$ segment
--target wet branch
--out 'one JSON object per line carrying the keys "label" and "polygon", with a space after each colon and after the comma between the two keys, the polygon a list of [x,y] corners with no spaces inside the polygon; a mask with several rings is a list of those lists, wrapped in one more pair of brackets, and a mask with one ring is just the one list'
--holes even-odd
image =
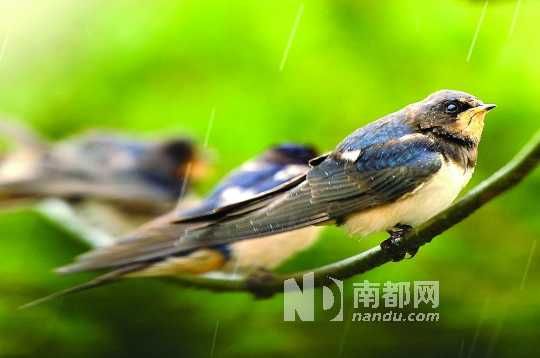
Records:
{"label": "wet branch", "polygon": [[[487,179],[474,188],[452,206],[429,221],[410,232],[398,241],[400,248],[406,249],[422,246],[428,243],[437,236],[462,221],[491,200],[511,189],[518,184],[537,167],[540,161],[540,130],[531,140],[513,159]],[[293,278],[302,283],[302,278],[305,273],[314,272],[316,286],[321,286],[328,282],[330,277],[337,279],[345,279],[371,270],[393,260],[379,245],[359,254],[337,262],[308,271],[282,275],[266,273],[255,274],[249,277],[213,277],[193,276],[170,279],[168,281],[185,286],[189,286],[217,291],[239,291],[250,292],[259,297],[268,297],[283,291],[283,281]]]}

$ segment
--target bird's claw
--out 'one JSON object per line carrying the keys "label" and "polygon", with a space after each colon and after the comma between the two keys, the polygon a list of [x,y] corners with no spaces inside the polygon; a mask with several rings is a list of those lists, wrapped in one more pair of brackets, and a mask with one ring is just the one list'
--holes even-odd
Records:
{"label": "bird's claw", "polygon": [[270,290],[266,289],[268,285],[274,283],[276,279],[275,275],[270,271],[264,268],[257,268],[250,273],[247,278],[246,283],[249,291],[257,298],[266,298],[270,297],[275,293]]}
{"label": "bird's claw", "polygon": [[396,239],[391,236],[391,237],[384,241],[380,244],[381,249],[391,257],[393,262],[398,262],[404,259],[406,255],[404,251],[400,248],[396,240]]}
{"label": "bird's claw", "polygon": [[389,257],[391,257],[393,262],[397,262],[401,261],[406,258],[411,258],[415,256],[418,252],[418,248],[405,248],[400,245],[399,240],[410,231],[412,227],[405,225],[397,225],[396,227],[389,231],[390,236],[387,240],[383,241],[380,245],[381,249],[388,254]]}

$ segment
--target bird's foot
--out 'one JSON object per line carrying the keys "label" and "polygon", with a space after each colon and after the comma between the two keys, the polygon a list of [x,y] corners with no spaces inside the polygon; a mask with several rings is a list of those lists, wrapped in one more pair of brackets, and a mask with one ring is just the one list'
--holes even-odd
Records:
{"label": "bird's foot", "polygon": [[267,298],[272,297],[274,293],[269,287],[273,285],[276,280],[276,276],[270,271],[264,268],[260,267],[253,270],[248,276],[246,280],[246,284],[249,291],[257,298]]}
{"label": "bird's foot", "polygon": [[407,257],[410,258],[414,257],[418,253],[418,248],[405,248],[399,244],[399,240],[409,232],[412,228],[411,226],[398,224],[392,229],[387,232],[391,235],[387,240],[383,241],[380,245],[381,249],[385,252],[391,257],[393,262],[397,262],[401,261]]}

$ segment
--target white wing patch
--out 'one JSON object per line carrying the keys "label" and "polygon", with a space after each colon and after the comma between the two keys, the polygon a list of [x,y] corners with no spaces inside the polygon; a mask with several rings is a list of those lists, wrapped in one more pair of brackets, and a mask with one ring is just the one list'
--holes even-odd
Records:
{"label": "white wing patch", "polygon": [[224,206],[243,201],[252,198],[256,193],[252,190],[247,190],[240,187],[231,187],[223,191],[220,198],[220,205]]}
{"label": "white wing patch", "polygon": [[350,151],[344,152],[340,154],[340,159],[341,159],[352,162],[356,162],[358,159],[361,153],[361,151],[359,150],[353,150],[355,151]]}
{"label": "white wing patch", "polygon": [[307,167],[303,165],[288,165],[285,169],[281,170],[274,175],[273,179],[276,181],[286,181],[305,173],[307,171]]}
{"label": "white wing patch", "polygon": [[252,172],[256,172],[262,169],[264,165],[258,161],[254,160],[248,162],[243,165],[242,165],[240,169],[243,171]]}

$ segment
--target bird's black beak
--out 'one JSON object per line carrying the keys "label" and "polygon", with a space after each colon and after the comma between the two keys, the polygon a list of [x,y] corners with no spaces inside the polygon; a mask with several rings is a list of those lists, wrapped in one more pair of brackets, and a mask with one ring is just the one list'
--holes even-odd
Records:
{"label": "bird's black beak", "polygon": [[482,105],[476,108],[480,109],[478,110],[482,110],[486,112],[487,112],[497,107],[496,106],[495,104],[485,104],[483,105]]}

